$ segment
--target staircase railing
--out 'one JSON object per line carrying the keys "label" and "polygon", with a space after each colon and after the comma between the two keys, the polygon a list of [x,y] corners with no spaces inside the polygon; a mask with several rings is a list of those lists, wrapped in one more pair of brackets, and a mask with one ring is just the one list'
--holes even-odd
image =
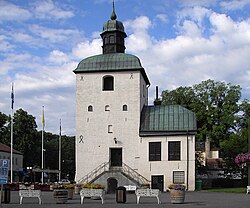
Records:
{"label": "staircase railing", "polygon": [[118,171],[121,172],[129,178],[137,183],[142,186],[143,185],[150,184],[150,181],[133,169],[124,163],[122,163],[122,167],[110,166],[111,163],[109,162],[104,162],[86,175],[77,181],[77,183],[81,183],[85,184],[86,183],[90,183],[95,179],[97,178],[105,172],[111,171],[110,172],[114,171]]}
{"label": "staircase railing", "polygon": [[98,177],[100,175],[106,171],[109,171],[110,163],[108,162],[104,162],[86,175],[77,181],[77,183],[81,183],[85,184],[86,183],[90,183],[93,179]]}
{"label": "staircase railing", "polygon": [[148,184],[149,186],[150,182],[150,181],[136,171],[127,165],[128,164],[122,163],[122,167],[121,172],[122,172],[133,180],[137,182],[140,185],[144,185]]}

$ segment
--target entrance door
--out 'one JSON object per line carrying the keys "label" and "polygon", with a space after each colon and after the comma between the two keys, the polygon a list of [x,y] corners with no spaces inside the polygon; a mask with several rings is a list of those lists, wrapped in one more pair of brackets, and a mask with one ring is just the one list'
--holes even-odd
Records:
{"label": "entrance door", "polygon": [[111,167],[117,166],[115,167],[121,167],[122,165],[122,148],[111,148],[110,151],[110,155]]}
{"label": "entrance door", "polygon": [[116,187],[117,189],[117,183],[118,183],[116,179],[114,178],[108,178],[107,183],[107,193],[110,194],[115,193]]}
{"label": "entrance door", "polygon": [[164,180],[163,175],[153,175],[155,176],[151,176],[151,183],[152,183],[151,185],[152,189],[160,189],[158,190],[163,191],[164,184]]}

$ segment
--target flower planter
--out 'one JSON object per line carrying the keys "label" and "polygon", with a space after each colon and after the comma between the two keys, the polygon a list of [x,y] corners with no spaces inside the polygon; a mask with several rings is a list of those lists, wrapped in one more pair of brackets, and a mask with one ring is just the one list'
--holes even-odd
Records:
{"label": "flower planter", "polygon": [[185,191],[183,190],[178,190],[170,189],[170,197],[171,203],[176,204],[184,203],[185,197]]}
{"label": "flower planter", "polygon": [[76,193],[74,194],[78,194],[79,196],[81,188],[80,186],[75,186],[74,192]]}
{"label": "flower planter", "polygon": [[57,204],[60,204],[64,203],[63,204],[67,202],[68,198],[68,190],[66,189],[54,189],[53,194],[53,196]]}
{"label": "flower planter", "polygon": [[67,189],[68,193],[68,199],[73,199],[74,193],[74,189]]}

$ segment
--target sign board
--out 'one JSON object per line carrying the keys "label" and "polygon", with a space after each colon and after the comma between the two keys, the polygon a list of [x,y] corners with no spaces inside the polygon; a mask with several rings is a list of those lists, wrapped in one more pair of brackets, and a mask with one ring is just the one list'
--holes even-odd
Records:
{"label": "sign board", "polygon": [[8,182],[8,178],[9,164],[9,160],[7,159],[0,159],[0,184],[6,183]]}

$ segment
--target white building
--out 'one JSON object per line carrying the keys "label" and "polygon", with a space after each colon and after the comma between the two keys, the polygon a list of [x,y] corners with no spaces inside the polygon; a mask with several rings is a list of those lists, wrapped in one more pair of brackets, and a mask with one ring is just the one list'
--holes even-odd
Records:
{"label": "white building", "polygon": [[[151,187],[166,190],[168,183],[183,183],[187,185],[188,190],[194,190],[195,186],[195,143],[196,121],[194,113],[178,105],[163,106],[163,105],[148,106],[148,89],[150,83],[145,71],[137,57],[125,53],[124,40],[126,36],[122,22],[116,20],[116,15],[113,8],[111,19],[104,24],[101,36],[103,40],[103,54],[89,57],[81,61],[74,71],[76,75],[76,181],[80,183],[102,183],[108,192],[114,191],[117,186],[130,185],[142,186],[148,183]],[[160,104],[158,98],[155,103]]]}
{"label": "white building", "polygon": [[[19,181],[19,177],[17,175],[18,172],[23,170],[23,154],[20,152],[14,149],[13,150],[13,156],[12,161],[13,167],[14,177],[14,181]],[[0,143],[0,159],[8,159],[10,162],[11,156],[11,148],[8,146],[2,143]]]}

